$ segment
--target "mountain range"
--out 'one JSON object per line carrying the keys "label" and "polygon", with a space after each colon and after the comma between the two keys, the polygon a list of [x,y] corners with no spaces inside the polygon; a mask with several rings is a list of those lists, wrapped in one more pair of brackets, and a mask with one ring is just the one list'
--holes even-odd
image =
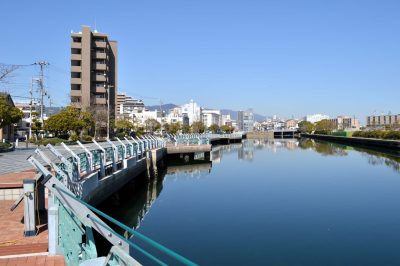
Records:
{"label": "mountain range", "polygon": [[[232,120],[237,120],[238,114],[237,116],[238,111],[233,110],[229,109],[221,109],[221,114],[224,115],[230,115]],[[161,105],[162,110],[164,111],[168,111],[173,108],[178,107],[178,105],[170,103],[166,104]],[[255,112],[254,116],[255,120],[256,121],[260,122],[265,120],[266,116],[260,114],[256,114]],[[146,106],[146,109],[151,110],[149,111],[160,110],[160,105],[154,105],[150,106]]]}

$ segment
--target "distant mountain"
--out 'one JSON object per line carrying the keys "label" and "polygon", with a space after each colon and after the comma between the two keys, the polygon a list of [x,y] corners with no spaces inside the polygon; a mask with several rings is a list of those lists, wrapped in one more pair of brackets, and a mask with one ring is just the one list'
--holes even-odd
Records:
{"label": "distant mountain", "polygon": [[[169,110],[174,108],[178,106],[179,105],[177,105],[170,103],[168,104],[163,104],[161,107],[163,111],[168,112],[169,112]],[[151,110],[149,111],[160,110],[160,105],[154,105],[150,106],[146,106],[146,109]]]}

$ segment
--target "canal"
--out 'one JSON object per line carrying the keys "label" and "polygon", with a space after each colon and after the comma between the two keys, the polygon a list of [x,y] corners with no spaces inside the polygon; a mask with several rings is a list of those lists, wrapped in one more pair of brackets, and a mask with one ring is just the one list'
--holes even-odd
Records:
{"label": "canal", "polygon": [[[101,209],[133,228],[201,265],[396,265],[400,265],[400,155],[306,139],[298,140],[247,140],[240,144],[215,147],[211,155],[211,162],[198,160],[195,164],[185,165],[166,162],[158,168],[157,177],[149,180],[145,177],[128,185],[104,203]],[[134,256],[140,258],[145,265],[153,265],[135,251]]]}

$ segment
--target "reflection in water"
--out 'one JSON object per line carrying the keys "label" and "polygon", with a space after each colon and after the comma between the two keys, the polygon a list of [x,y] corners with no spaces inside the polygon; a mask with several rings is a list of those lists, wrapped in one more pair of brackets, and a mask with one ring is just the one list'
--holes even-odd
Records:
{"label": "reflection in water", "polygon": [[232,153],[238,153],[238,159],[243,160],[252,161],[255,155],[255,151],[260,150],[269,150],[276,153],[279,149],[292,150],[301,149],[308,150],[312,150],[324,156],[347,156],[350,150],[354,150],[360,152],[368,161],[372,165],[385,165],[397,171],[400,171],[400,152],[385,150],[376,150],[368,148],[353,147],[324,141],[303,138],[301,139],[270,139],[248,140],[243,141],[243,143],[214,147],[211,153],[211,159],[214,164],[220,163],[224,155]]}
{"label": "reflection in water", "polygon": [[298,146],[303,149],[311,149],[323,155],[324,156],[345,156],[349,154],[346,151],[346,146],[328,142],[317,141],[310,139],[300,139],[299,144]]}
{"label": "reflection in water", "polygon": [[397,171],[400,171],[400,154],[397,152],[390,153],[362,148],[358,148],[321,141],[306,139],[302,139],[298,140],[294,139],[262,139],[260,140],[246,140],[241,143],[219,146],[214,147],[210,155],[211,161],[201,160],[193,161],[189,164],[179,163],[168,163],[168,166],[162,165],[158,167],[158,173],[156,178],[150,178],[144,176],[126,186],[114,195],[108,202],[106,207],[111,214],[122,219],[122,222],[135,229],[139,228],[142,221],[162,191],[165,178],[176,182],[180,178],[200,179],[210,175],[213,164],[219,164],[225,155],[237,153],[239,160],[253,161],[257,150],[268,150],[273,152],[277,152],[281,149],[290,150],[302,149],[307,150],[312,150],[324,156],[347,156],[350,150],[356,150],[366,157],[369,164],[374,165],[385,165]]}

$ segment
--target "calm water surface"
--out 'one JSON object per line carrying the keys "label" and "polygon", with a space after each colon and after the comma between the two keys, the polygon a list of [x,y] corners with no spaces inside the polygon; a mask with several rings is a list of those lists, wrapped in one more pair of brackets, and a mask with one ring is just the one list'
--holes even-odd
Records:
{"label": "calm water surface", "polygon": [[[199,161],[193,165],[172,166],[167,163],[164,169],[159,168],[159,176],[151,181],[134,182],[113,196],[102,209],[137,230],[201,265],[400,265],[400,160],[398,154],[390,154],[308,140],[272,140],[253,141],[249,140],[241,144],[217,147],[211,154],[212,162]],[[152,264],[145,260],[140,260],[146,264]]]}

